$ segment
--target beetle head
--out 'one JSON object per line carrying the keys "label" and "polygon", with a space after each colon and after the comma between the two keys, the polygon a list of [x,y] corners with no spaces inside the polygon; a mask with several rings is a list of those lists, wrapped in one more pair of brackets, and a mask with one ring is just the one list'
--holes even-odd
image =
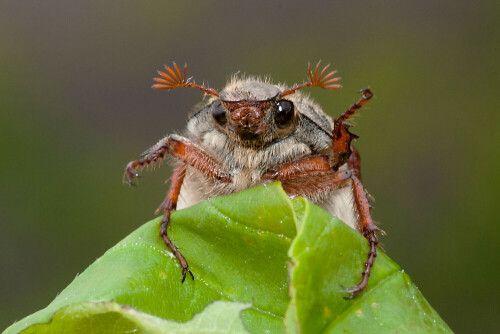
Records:
{"label": "beetle head", "polygon": [[288,135],[293,131],[297,123],[297,112],[293,102],[283,98],[305,87],[318,87],[326,89],[336,89],[342,87],[336,82],[340,79],[334,76],[335,70],[326,74],[329,65],[325,66],[319,73],[319,61],[314,71],[308,66],[309,81],[299,85],[283,90],[276,86],[257,80],[236,80],[230,84],[220,93],[213,89],[200,85],[195,84],[187,75],[187,68],[185,64],[183,74],[174,62],[173,68],[165,66],[166,72],[157,72],[162,78],[155,78],[156,83],[152,88],[161,89],[171,89],[179,87],[190,87],[199,89],[210,95],[217,97],[212,103],[212,114],[215,121],[223,131],[234,137],[245,145],[255,146],[264,144],[272,140],[278,139]]}
{"label": "beetle head", "polygon": [[[262,142],[264,138],[269,137],[270,133],[273,129],[271,110],[276,103],[277,98],[280,92],[277,87],[260,81],[235,81],[220,93],[220,104],[215,103],[212,109],[212,113],[216,121],[221,125],[225,126],[227,130],[236,134],[241,141],[246,142]],[[226,119],[215,117],[221,112],[220,108],[222,108]]]}

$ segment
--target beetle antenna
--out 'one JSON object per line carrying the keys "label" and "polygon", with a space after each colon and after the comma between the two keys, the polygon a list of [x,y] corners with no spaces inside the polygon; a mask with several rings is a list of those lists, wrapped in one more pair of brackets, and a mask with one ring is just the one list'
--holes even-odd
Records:
{"label": "beetle antenna", "polygon": [[280,98],[295,93],[296,91],[306,87],[319,87],[325,89],[337,89],[341,88],[341,85],[336,83],[341,79],[338,77],[332,77],[336,74],[336,70],[334,70],[325,75],[325,71],[326,72],[330,65],[330,63],[324,67],[319,74],[318,74],[321,61],[318,61],[313,74],[311,67],[309,62],[308,65],[308,72],[310,80],[307,82],[286,90],[280,94]]}
{"label": "beetle antenna", "polygon": [[151,86],[155,89],[172,89],[180,87],[190,87],[199,89],[206,93],[214,96],[219,97],[219,93],[215,90],[211,88],[206,87],[202,85],[197,85],[193,80],[191,83],[192,77],[187,78],[187,64],[184,64],[183,75],[175,62],[173,62],[173,68],[164,65],[166,72],[157,71],[161,78],[156,78],[152,79],[157,83]]}

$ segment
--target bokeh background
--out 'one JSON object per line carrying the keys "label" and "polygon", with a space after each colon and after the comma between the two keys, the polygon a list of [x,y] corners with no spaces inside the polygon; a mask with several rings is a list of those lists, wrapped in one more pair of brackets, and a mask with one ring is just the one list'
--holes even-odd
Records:
{"label": "bokeh background", "polygon": [[155,70],[172,61],[186,62],[196,79],[220,90],[233,72],[268,75],[275,80],[291,84],[305,81],[307,61],[332,62],[342,78],[343,90],[335,91],[310,90],[311,95],[334,117],[358,98],[357,90],[370,85],[376,97],[362,109],[353,132],[361,136],[356,144],[361,154],[365,185],[376,198],[374,217],[389,234],[381,239],[388,254],[405,268],[430,302],[456,333],[499,333],[499,192],[500,148],[498,99],[500,2],[496,1],[275,1],[219,2],[171,1],[1,1],[0,7],[0,329],[48,304],[74,277],[119,240],[151,218],[167,189],[163,182],[171,172],[169,166],[144,175],[138,188],[125,187],[121,181],[124,165],[164,135],[182,129],[190,111],[203,95],[196,90],[157,91],[150,89]]}

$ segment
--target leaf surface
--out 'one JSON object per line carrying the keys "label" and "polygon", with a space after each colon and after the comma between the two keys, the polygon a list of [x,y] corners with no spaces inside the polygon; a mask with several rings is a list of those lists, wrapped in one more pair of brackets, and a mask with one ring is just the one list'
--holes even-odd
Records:
{"label": "leaf surface", "polygon": [[[9,327],[6,333],[43,329],[48,331],[69,326],[80,333],[90,328],[97,332],[126,333],[130,328],[147,333],[178,332],[189,333],[196,320],[197,332],[225,332],[216,322],[227,317],[227,323],[240,331],[243,327],[251,333],[357,333],[365,331],[380,323],[381,332],[452,332],[430,306],[400,267],[379,251],[367,291],[353,300],[345,300],[343,286],[352,286],[358,282],[368,248],[366,240],[358,233],[322,209],[304,199],[289,200],[278,182],[226,196],[212,199],[172,214],[172,227],[169,234],[186,258],[195,277],[194,281],[188,277],[182,285],[180,267],[159,236],[159,218],[143,225],[100,257],[80,275],[46,307]],[[83,326],[82,319],[88,319]]]}
{"label": "leaf surface", "polygon": [[251,305],[240,303],[218,301],[208,305],[204,311],[195,315],[193,319],[185,323],[181,323],[152,316],[129,307],[120,305],[114,302],[91,303],[82,303],[65,307],[57,311],[53,316],[50,323],[45,323],[34,325],[22,332],[26,334],[75,333],[102,333],[111,331],[117,333],[186,334],[243,334],[248,333],[242,322],[240,313]]}
{"label": "leaf surface", "polygon": [[346,295],[344,288],[355,285],[361,278],[360,273],[368,251],[368,244],[362,236],[328,213],[302,198],[292,200],[299,220],[298,234],[288,252],[293,261],[291,268],[291,300],[286,316],[287,329],[293,333],[452,333],[449,328],[432,308],[400,267],[379,250],[366,291],[353,299],[345,299]]}

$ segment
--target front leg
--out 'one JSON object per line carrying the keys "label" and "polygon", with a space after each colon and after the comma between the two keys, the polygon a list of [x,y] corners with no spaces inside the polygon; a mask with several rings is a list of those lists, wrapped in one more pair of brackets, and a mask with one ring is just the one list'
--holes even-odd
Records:
{"label": "front leg", "polygon": [[186,172],[187,165],[195,167],[207,176],[223,182],[231,182],[230,175],[225,172],[219,164],[187,139],[176,135],[172,135],[164,138],[144,153],[142,158],[138,160],[130,162],[127,166],[125,172],[125,177],[127,182],[133,186],[132,179],[139,176],[136,169],[153,165],[164,158],[167,153],[175,157],[179,160],[171,179],[172,183],[166,198],[157,210],[157,212],[163,210],[164,214],[161,223],[160,232],[160,236],[164,241],[167,246],[178,260],[182,268],[182,282],[184,282],[187,272],[194,279],[193,275],[186,260],[168,236],[168,229],[170,225],[170,218],[171,212],[175,210],[177,206],[177,202]]}
{"label": "front leg", "polygon": [[327,156],[320,155],[305,158],[280,165],[275,168],[264,173],[260,178],[264,180],[274,180],[281,181],[283,188],[289,197],[301,196],[310,197],[316,193],[340,188],[345,186],[347,181],[351,176],[351,171],[333,171]]}
{"label": "front leg", "polygon": [[360,283],[346,290],[351,294],[348,298],[352,298],[364,290],[367,286],[369,278],[376,256],[376,247],[378,243],[375,232],[383,232],[376,225],[371,216],[371,207],[368,201],[367,193],[360,180],[361,174],[359,164],[359,155],[356,150],[352,151],[348,164],[349,170],[345,171],[339,170],[334,171],[328,158],[324,156],[315,156],[283,164],[274,169],[263,174],[261,179],[269,179],[280,180],[285,191],[289,197],[299,196],[312,197],[315,193],[330,191],[348,186],[350,181],[352,185],[353,195],[362,228],[362,234],[368,241],[370,249],[368,254],[367,259]]}
{"label": "front leg", "polygon": [[323,172],[327,172],[331,171],[330,161],[327,156],[313,156],[307,158],[283,164],[279,166],[275,169],[268,171],[261,176],[261,179],[267,179],[283,181],[295,178],[301,176],[315,174]]}
{"label": "front leg", "polygon": [[143,168],[147,166],[152,166],[163,159],[167,153],[177,158],[187,164],[198,169],[208,177],[214,178],[223,182],[231,182],[231,176],[223,170],[217,162],[212,158],[187,139],[177,135],[169,135],[161,140],[155,145],[142,154],[142,159],[129,162],[126,167],[124,177],[127,183],[131,185],[136,185],[131,181],[135,177],[140,177],[136,168]]}
{"label": "front leg", "polygon": [[376,247],[378,243],[375,232],[379,232],[385,234],[381,229],[377,227],[371,216],[371,207],[368,201],[367,193],[359,178],[354,175],[351,176],[353,187],[353,193],[356,204],[356,206],[362,225],[363,236],[368,240],[370,249],[367,256],[367,260],[364,264],[366,269],[362,273],[362,280],[356,285],[345,290],[351,294],[348,298],[353,298],[367,287],[370,274],[377,254]]}
{"label": "front leg", "polygon": [[179,195],[186,172],[186,167],[184,163],[178,163],[173,174],[171,179],[172,181],[169,191],[165,199],[156,212],[163,210],[164,214],[162,221],[161,220],[160,234],[168,248],[169,248],[178,260],[182,268],[182,284],[184,281],[188,272],[194,281],[194,276],[190,270],[187,262],[183,255],[179,251],[177,247],[173,243],[168,236],[168,229],[170,226],[170,216],[172,211],[176,209]]}

